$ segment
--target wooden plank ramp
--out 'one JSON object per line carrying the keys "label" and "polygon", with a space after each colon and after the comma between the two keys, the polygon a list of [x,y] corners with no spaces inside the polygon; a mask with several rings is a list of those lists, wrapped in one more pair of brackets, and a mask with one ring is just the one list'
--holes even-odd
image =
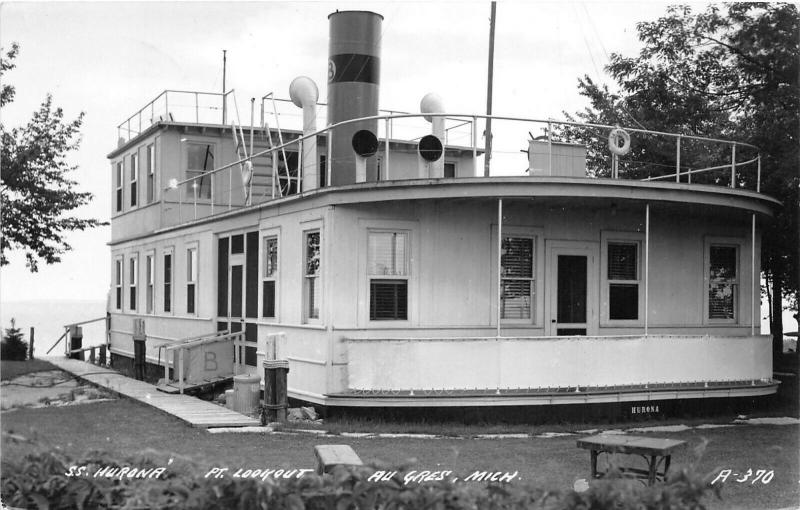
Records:
{"label": "wooden plank ramp", "polygon": [[123,396],[131,398],[174,416],[192,426],[200,428],[260,426],[260,419],[249,417],[213,403],[186,395],[161,393],[154,385],[129,378],[111,369],[94,365],[83,361],[63,358],[45,358],[59,368],[93,384],[100,386]]}

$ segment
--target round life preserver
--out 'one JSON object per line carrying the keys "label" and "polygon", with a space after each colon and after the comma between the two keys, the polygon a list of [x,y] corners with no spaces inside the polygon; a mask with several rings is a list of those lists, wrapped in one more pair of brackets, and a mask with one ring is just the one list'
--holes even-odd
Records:
{"label": "round life preserver", "polygon": [[[613,128],[609,135],[608,144],[609,150],[613,153],[619,155],[624,155],[629,152],[631,139],[629,134],[621,128]],[[620,147],[619,140],[620,136],[624,142]]]}

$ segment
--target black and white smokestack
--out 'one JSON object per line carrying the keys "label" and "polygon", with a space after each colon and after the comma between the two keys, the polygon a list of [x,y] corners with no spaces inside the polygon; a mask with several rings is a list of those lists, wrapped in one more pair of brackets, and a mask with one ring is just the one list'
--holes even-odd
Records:
{"label": "black and white smokestack", "polygon": [[[380,47],[382,16],[376,13],[365,11],[338,11],[329,15],[330,31],[328,71],[328,109],[327,120],[329,125],[352,119],[378,115],[380,63]],[[377,136],[378,123],[376,119],[347,125],[334,130],[331,136],[331,185],[345,185],[356,183],[356,154],[353,149],[353,134],[366,129]],[[377,158],[370,157],[366,163],[366,181],[377,181]]]}

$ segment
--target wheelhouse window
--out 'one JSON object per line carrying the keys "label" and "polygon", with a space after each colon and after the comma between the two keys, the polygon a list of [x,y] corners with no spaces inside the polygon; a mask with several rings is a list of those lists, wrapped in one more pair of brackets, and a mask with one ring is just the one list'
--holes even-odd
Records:
{"label": "wheelhouse window", "polygon": [[304,313],[306,320],[315,319],[319,319],[322,297],[320,281],[321,267],[321,238],[319,230],[305,232],[304,283],[304,289],[303,293],[304,303]]}
{"label": "wheelhouse window", "polygon": [[736,320],[736,315],[738,288],[738,248],[735,246],[711,245],[709,249],[708,285],[708,318],[720,320]]}
{"label": "wheelhouse window", "polygon": [[146,313],[151,314],[154,312],[154,273],[155,269],[154,264],[154,255],[146,255],[146,269],[145,273],[146,279],[145,286],[146,284]]}
{"label": "wheelhouse window", "polygon": [[368,232],[368,270],[370,301],[370,320],[408,320],[408,280],[409,276],[408,263],[408,232]]}
{"label": "wheelhouse window", "polygon": [[535,273],[534,269],[535,259],[534,253],[535,241],[534,237],[511,236],[503,236],[501,248],[501,282],[500,315],[501,319],[528,320],[532,318],[535,294]]}
{"label": "wheelhouse window", "polygon": [[123,200],[124,178],[124,165],[123,161],[121,161],[116,163],[115,178],[116,178],[115,182],[116,186],[115,208],[116,212],[121,212],[123,209]]}
{"label": "wheelhouse window", "polygon": [[210,144],[188,143],[186,148],[187,152],[187,158],[186,179],[195,178],[195,179],[186,183],[187,187],[188,198],[211,199],[211,176],[206,174],[214,169],[214,147]]}
{"label": "wheelhouse window", "polygon": [[637,320],[639,309],[639,280],[638,243],[608,242],[607,247],[607,274],[608,286],[609,320]]}
{"label": "wheelhouse window", "polygon": [[137,298],[138,276],[138,256],[134,255],[129,261],[129,296],[130,304],[129,306],[131,311],[135,311],[137,308]]}
{"label": "wheelhouse window", "polygon": [[299,191],[298,164],[299,160],[298,152],[294,151],[280,151],[278,159],[278,171],[280,191],[282,196],[297,194]]}
{"label": "wheelhouse window", "polygon": [[119,258],[115,260],[115,310],[122,310],[123,282],[123,260]]}
{"label": "wheelhouse window", "polygon": [[153,202],[155,197],[155,159],[154,144],[147,145],[146,156],[146,170],[147,174],[146,193],[146,199],[148,204]]}
{"label": "wheelhouse window", "polygon": [[172,295],[173,263],[172,265],[173,256],[171,252],[169,253],[165,253],[163,257],[163,310],[166,314],[172,311]]}
{"label": "wheelhouse window", "polygon": [[276,317],[276,282],[278,274],[278,240],[276,236],[263,238],[263,259],[264,263],[262,285],[262,317],[271,318]]}
{"label": "wheelhouse window", "polygon": [[197,248],[191,248],[187,250],[187,285],[186,289],[187,293],[187,314],[196,314],[197,286],[197,277],[198,273],[197,262]]}
{"label": "wheelhouse window", "polygon": [[138,189],[138,158],[137,154],[130,155],[130,207],[137,207]]}

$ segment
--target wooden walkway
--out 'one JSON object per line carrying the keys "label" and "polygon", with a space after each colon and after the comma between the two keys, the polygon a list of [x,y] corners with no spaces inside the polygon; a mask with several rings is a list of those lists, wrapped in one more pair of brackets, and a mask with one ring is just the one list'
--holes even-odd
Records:
{"label": "wooden walkway", "polygon": [[112,369],[101,367],[82,361],[58,357],[46,359],[61,369],[91,383],[108,389],[123,396],[131,398],[174,416],[194,427],[204,428],[219,427],[239,427],[260,425],[259,419],[249,417],[213,403],[186,395],[168,394],[158,391],[155,385],[125,377]]}

